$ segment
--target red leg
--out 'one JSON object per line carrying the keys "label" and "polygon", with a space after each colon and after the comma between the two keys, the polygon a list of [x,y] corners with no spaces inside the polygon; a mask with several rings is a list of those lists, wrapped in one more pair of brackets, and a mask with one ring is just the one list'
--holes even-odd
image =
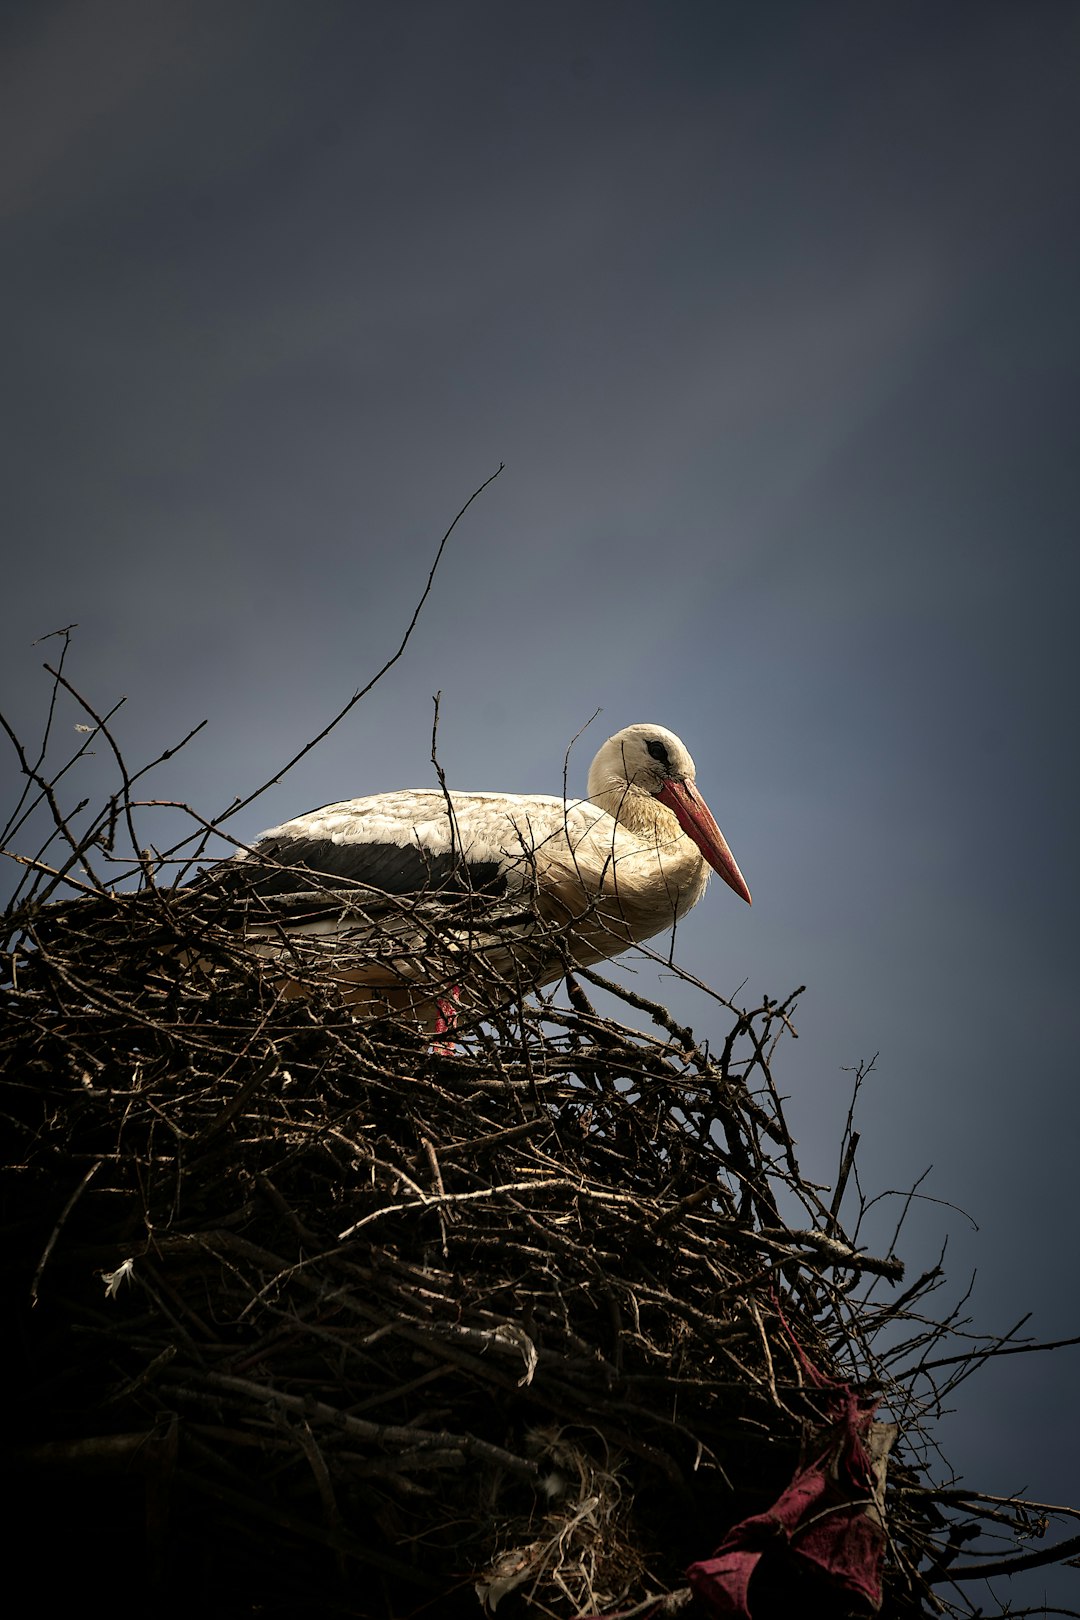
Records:
{"label": "red leg", "polygon": [[[459,996],[459,987],[451,987],[448,998],[437,998],[436,1005],[438,1010],[435,1022],[434,1033],[438,1036],[450,1033],[456,1025],[456,1009]],[[441,1054],[452,1054],[455,1050],[455,1043],[451,1041],[441,1041],[437,1040],[432,1043],[432,1049]]]}

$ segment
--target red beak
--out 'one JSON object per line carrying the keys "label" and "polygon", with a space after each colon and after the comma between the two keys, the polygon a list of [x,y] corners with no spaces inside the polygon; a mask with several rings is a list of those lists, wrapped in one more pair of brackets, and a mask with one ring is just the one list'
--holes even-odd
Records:
{"label": "red beak", "polygon": [[656,794],[656,798],[674,813],[682,829],[692,840],[708,863],[736,894],[751,904],[751,895],[724,837],[704,800],[690,781],[678,782],[668,778]]}

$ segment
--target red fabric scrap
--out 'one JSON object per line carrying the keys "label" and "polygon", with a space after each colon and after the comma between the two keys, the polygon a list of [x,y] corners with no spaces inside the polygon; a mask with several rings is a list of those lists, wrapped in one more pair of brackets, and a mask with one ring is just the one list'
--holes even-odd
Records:
{"label": "red fabric scrap", "polygon": [[882,1602],[881,1570],[885,1534],[877,1517],[868,1514],[876,1482],[865,1442],[876,1406],[861,1404],[850,1385],[825,1378],[794,1344],[807,1376],[825,1395],[826,1427],[816,1435],[819,1447],[813,1461],[801,1467],[775,1504],[766,1512],[746,1518],[730,1531],[711,1558],[694,1563],[686,1572],[691,1587],[709,1616],[751,1618],[749,1584],[760,1561],[779,1551],[877,1612]]}

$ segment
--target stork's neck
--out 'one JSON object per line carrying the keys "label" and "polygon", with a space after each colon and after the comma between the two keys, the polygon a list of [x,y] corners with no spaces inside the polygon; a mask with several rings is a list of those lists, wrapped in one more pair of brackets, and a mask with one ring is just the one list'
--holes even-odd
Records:
{"label": "stork's neck", "polygon": [[634,852],[621,847],[614,864],[613,882],[618,890],[621,914],[630,925],[634,939],[645,939],[663,930],[695,904],[707,885],[710,868],[693,839],[684,832],[675,814],[644,789],[621,777],[599,782],[590,780],[591,800],[614,818],[622,832],[638,844]]}
{"label": "stork's neck", "polygon": [[625,778],[614,778],[607,782],[591,783],[590,801],[605,810],[626,830],[640,838],[643,843],[651,847],[675,842],[685,837],[674,814],[651,794],[635,784],[627,782]]}

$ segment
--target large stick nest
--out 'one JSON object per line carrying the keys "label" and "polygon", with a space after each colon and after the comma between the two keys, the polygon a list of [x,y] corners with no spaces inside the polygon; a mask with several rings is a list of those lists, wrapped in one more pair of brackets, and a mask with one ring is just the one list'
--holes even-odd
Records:
{"label": "large stick nest", "polygon": [[[114,1611],[211,1603],[214,1613],[379,1616],[514,1614],[673,1613],[692,1604],[684,1572],[743,1518],[777,1501],[824,1416],[806,1364],[849,1384],[900,1426],[886,1486],[886,1616],[971,1612],[952,1584],[964,1543],[997,1527],[1007,1546],[1039,1530],[1039,1511],[932,1483],[929,1426],[948,1390],[996,1346],[928,1310],[939,1268],[901,1289],[900,1259],[863,1250],[850,1117],[832,1190],[802,1176],[771,1070],[777,1042],[790,1032],[794,998],[723,1012],[726,1033],[711,1051],[658,1006],[607,984],[613,1016],[596,1011],[595,975],[572,978],[562,1003],[492,996],[493,1012],[439,1048],[407,1021],[357,1019],[334,983],[307,967],[306,996],[283,995],[278,969],[220,924],[206,890],[158,889],[146,867],[140,892],[114,894],[99,882],[60,906],[50,863],[38,856],[9,916],[0,1044],[0,1100],[10,1140],[3,1171],[3,1291],[11,1315],[7,1466],[23,1508],[14,1543],[44,1597],[101,1592]],[[847,1614],[852,1600],[809,1586],[778,1554],[763,1569],[753,1613]],[[985,1571],[1047,1560],[1045,1554],[992,1558]],[[856,1206],[851,1234],[840,1224],[846,1188]]]}

